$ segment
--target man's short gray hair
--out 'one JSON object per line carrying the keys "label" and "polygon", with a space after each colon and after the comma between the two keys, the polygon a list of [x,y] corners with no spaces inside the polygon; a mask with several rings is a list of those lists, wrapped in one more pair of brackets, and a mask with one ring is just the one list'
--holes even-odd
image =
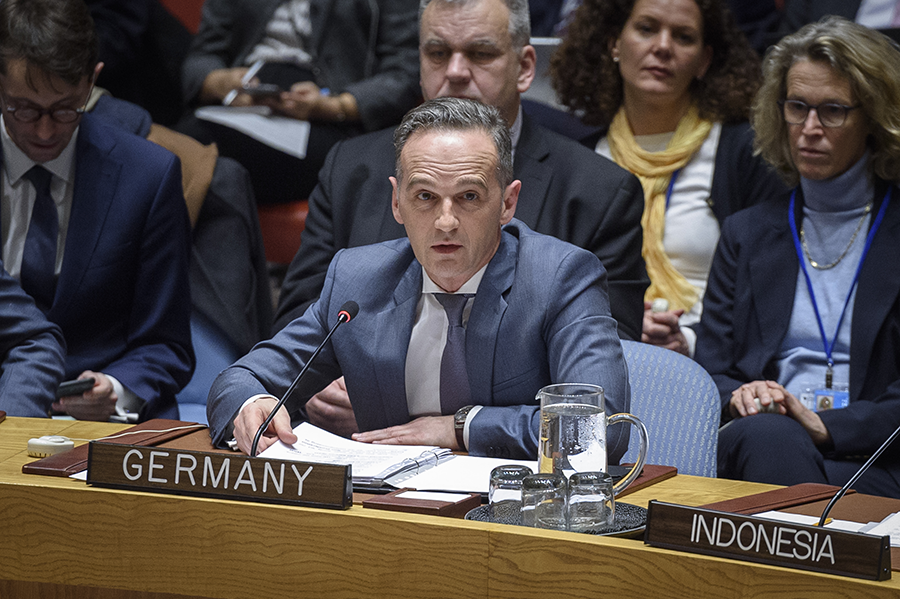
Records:
{"label": "man's short gray hair", "polygon": [[507,124],[495,107],[485,105],[473,100],[445,97],[431,100],[408,112],[394,134],[394,140],[396,159],[396,178],[402,182],[401,154],[404,147],[411,136],[417,132],[480,130],[489,135],[493,140],[497,153],[497,178],[503,190],[513,181],[513,167],[511,138]]}
{"label": "man's short gray hair", "polygon": [[531,35],[530,16],[528,0],[420,0],[419,11],[419,19],[420,25],[422,15],[426,7],[434,1],[440,2],[446,4],[463,6],[472,2],[497,1],[502,1],[510,11],[509,30],[513,47],[517,50],[519,50],[529,43]]}

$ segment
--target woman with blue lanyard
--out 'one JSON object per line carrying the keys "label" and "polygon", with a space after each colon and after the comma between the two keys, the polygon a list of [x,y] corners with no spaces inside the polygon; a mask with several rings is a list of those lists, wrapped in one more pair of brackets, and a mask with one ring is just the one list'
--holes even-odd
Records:
{"label": "woman with blue lanyard", "polygon": [[603,128],[584,143],[639,177],[645,193],[643,255],[652,284],[646,293],[642,340],[692,356],[695,337],[691,326],[699,322],[702,296],[723,219],[734,212],[783,188],[775,172],[752,152],[752,134],[746,121],[752,98],[760,83],[759,60],[720,0],[584,0],[552,62],[551,73],[562,103],[583,114],[584,122]]}
{"label": "woman with blue lanyard", "polygon": [[[726,221],[711,269],[698,336],[696,359],[714,376],[722,397],[725,419],[734,419],[719,432],[719,476],[786,485],[805,482],[844,484],[900,423],[900,193],[895,186],[900,177],[900,49],[882,34],[833,16],[785,38],[769,51],[764,62],[764,81],[754,105],[752,119],[759,151],[794,187],[788,194],[743,211]],[[854,487],[861,492],[900,497],[900,447],[899,443],[885,453]]]}

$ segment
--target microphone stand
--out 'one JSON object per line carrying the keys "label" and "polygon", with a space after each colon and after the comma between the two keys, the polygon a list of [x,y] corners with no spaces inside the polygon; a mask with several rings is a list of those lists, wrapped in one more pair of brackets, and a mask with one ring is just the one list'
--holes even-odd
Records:
{"label": "microphone stand", "polygon": [[357,303],[349,300],[342,307],[339,313],[337,321],[326,336],[322,343],[318,346],[287,390],[272,410],[256,432],[251,448],[250,457],[256,457],[258,445],[262,435],[274,418],[280,408],[285,404],[287,400],[293,392],[311,364],[340,325],[351,320],[355,316],[359,309]]}
{"label": "microphone stand", "polygon": [[873,454],[864,464],[838,492],[830,501],[827,505],[818,523],[818,527],[824,527],[827,517],[835,503],[844,496],[849,489],[870,467],[874,462],[900,434],[900,426],[892,434]]}

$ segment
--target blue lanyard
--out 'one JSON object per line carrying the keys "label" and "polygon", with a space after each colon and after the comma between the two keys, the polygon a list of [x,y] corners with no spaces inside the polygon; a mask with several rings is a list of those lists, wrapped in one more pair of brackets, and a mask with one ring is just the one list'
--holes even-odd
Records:
{"label": "blue lanyard", "polygon": [[673,190],[676,181],[682,169],[678,169],[674,170],[670,177],[670,181],[667,189],[666,196],[666,202],[665,207],[667,211],[670,203]]}
{"label": "blue lanyard", "polygon": [[795,205],[796,187],[792,193],[789,206],[789,222],[797,255],[807,284],[808,290],[824,346],[827,361],[826,382],[826,388],[831,388],[833,372],[833,350],[848,306],[855,287],[858,281],[862,267],[875,235],[882,221],[891,197],[892,186],[889,186],[881,207],[868,233],[863,251],[847,296],[832,340],[829,342],[824,329],[802,248],[795,219]]}

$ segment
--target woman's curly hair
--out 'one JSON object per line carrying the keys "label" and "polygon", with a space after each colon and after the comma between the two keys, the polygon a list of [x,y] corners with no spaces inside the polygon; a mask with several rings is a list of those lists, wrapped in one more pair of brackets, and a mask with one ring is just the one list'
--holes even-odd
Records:
{"label": "woman's curly hair", "polygon": [[[612,59],[611,48],[621,34],[635,4],[636,0],[585,0],[578,9],[563,41],[551,59],[550,74],[561,103],[580,115],[586,124],[608,126],[623,101],[623,82],[617,65]],[[703,79],[695,79],[690,87],[701,117],[709,120],[728,122],[748,119],[750,105],[761,81],[759,58],[737,27],[733,17],[721,0],[695,0],[703,17],[703,42],[712,48],[712,62]]]}

